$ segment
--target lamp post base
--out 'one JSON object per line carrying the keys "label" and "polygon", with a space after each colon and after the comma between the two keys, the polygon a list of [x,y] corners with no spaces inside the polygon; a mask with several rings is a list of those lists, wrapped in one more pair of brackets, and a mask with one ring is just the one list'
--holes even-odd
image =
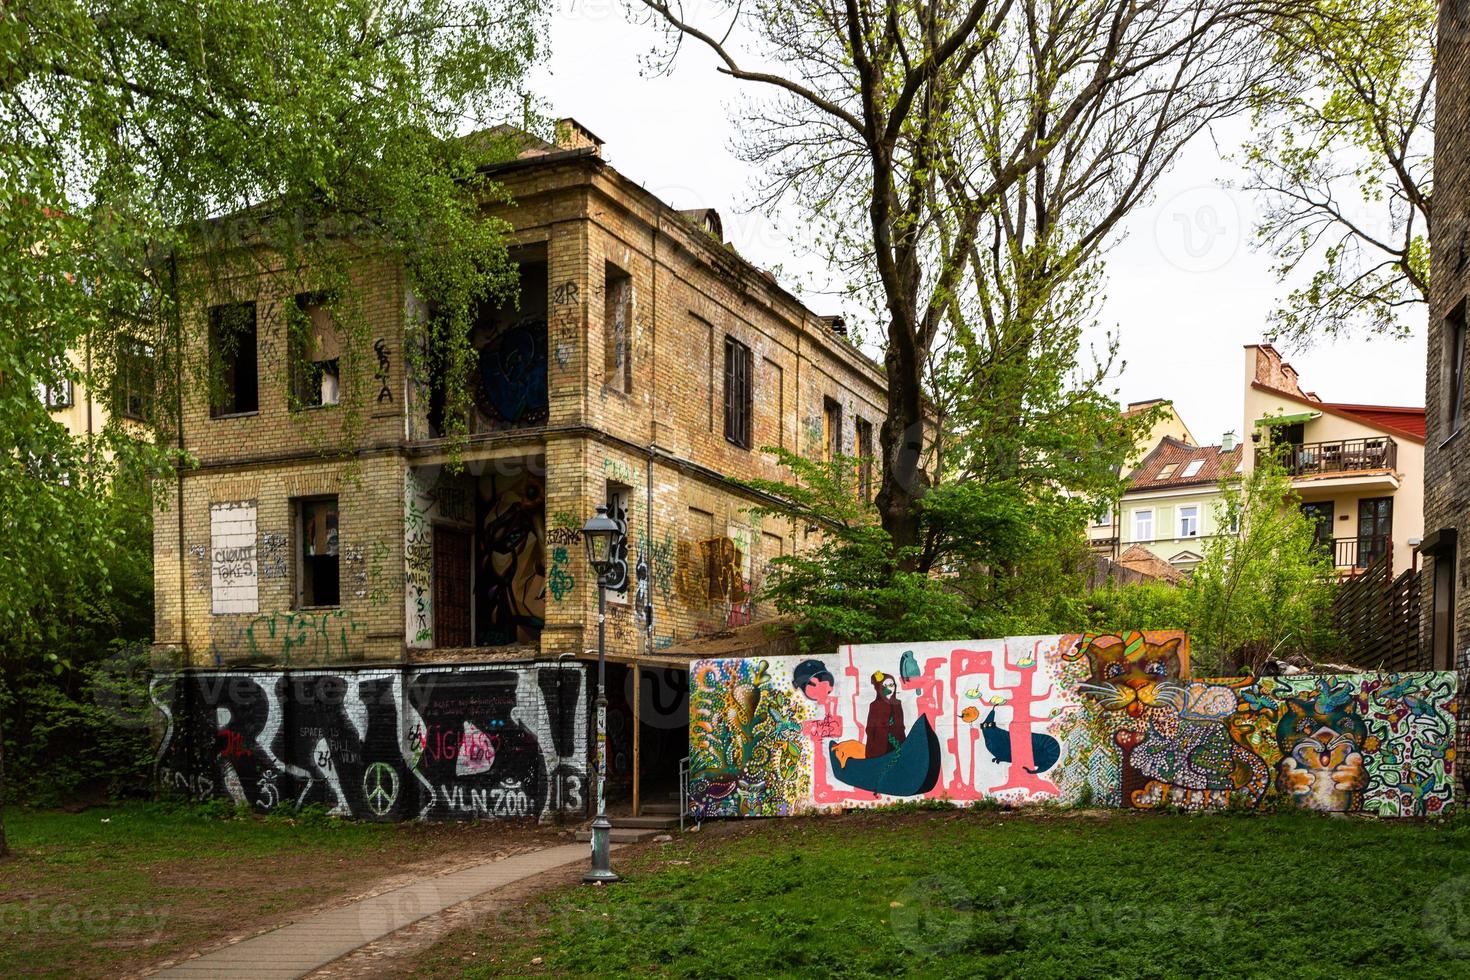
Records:
{"label": "lamp post base", "polygon": [[598,814],[591,827],[592,861],[590,870],[583,875],[582,882],[588,884],[608,884],[620,881],[620,876],[610,869],[610,837],[611,823],[604,814]]}

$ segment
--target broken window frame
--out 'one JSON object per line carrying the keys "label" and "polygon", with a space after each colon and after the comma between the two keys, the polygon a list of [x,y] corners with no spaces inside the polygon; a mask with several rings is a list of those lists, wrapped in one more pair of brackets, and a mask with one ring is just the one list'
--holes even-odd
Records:
{"label": "broken window frame", "polygon": [[725,362],[724,385],[724,435],[727,442],[740,448],[748,450],[752,448],[753,384],[753,354],[748,345],[726,334],[724,345]]}
{"label": "broken window frame", "polygon": [[[213,305],[208,310],[208,397],[211,418],[227,418],[259,413],[259,407],[258,310],[254,300]],[[236,324],[226,322],[233,310],[242,318]],[[240,382],[247,378],[251,379],[251,386],[243,391]],[[247,352],[240,340],[248,335],[250,341]],[[248,328],[244,317],[248,312]],[[247,392],[250,398],[242,397]]]}
{"label": "broken window frame", "polygon": [[[293,502],[293,519],[296,541],[297,574],[296,579],[296,609],[339,608],[341,604],[340,500],[336,495],[296,498]],[[322,522],[320,526],[314,523],[318,517]]]}

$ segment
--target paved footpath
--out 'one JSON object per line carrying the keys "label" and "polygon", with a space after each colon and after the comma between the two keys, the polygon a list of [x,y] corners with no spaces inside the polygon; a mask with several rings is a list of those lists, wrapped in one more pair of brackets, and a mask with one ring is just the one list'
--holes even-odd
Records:
{"label": "paved footpath", "polygon": [[492,890],[573,862],[586,862],[589,857],[589,844],[577,843],[551,847],[437,876],[313,915],[299,921],[198,956],[154,974],[159,977],[262,978],[297,978],[418,920]]}

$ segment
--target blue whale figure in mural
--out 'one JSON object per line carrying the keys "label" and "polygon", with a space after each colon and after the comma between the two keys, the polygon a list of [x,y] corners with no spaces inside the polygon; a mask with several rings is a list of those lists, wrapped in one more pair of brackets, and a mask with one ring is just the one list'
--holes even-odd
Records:
{"label": "blue whale figure in mural", "polygon": [[[1011,737],[1009,730],[999,728],[995,721],[995,712],[993,708],[981,725],[982,732],[986,747],[995,762],[1012,762]],[[1060,753],[1060,745],[1056,739],[1046,734],[1032,733],[1032,754],[1035,768],[1024,767],[1026,772],[1035,775],[1046,772],[1058,761]]]}
{"label": "blue whale figure in mural", "polygon": [[835,742],[829,744],[830,771],[837,779],[850,786],[887,796],[903,797],[924,795],[938,783],[941,758],[938,737],[927,717],[921,714],[909,730],[902,744],[881,756],[872,759],[850,758],[843,764],[835,752]]}

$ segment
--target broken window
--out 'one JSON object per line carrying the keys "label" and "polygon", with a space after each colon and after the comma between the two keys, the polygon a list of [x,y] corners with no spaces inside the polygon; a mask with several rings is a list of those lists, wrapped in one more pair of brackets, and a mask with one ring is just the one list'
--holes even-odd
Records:
{"label": "broken window", "polygon": [[605,346],[604,369],[605,385],[627,393],[632,391],[631,337],[632,333],[632,284],[630,275],[610,263],[606,263],[604,289],[604,340]]}
{"label": "broken window", "polygon": [[297,502],[300,566],[298,585],[298,606],[303,607],[336,606],[340,604],[339,542],[338,529],[338,501],[336,497],[302,499]]}
{"label": "broken window", "polygon": [[335,405],[340,401],[340,338],[324,297],[316,294],[303,294],[296,297],[290,315],[289,335],[291,408],[298,409]]}
{"label": "broken window", "polygon": [[257,336],[256,305],[253,301],[210,307],[209,312],[209,377],[211,417],[258,412]]}
{"label": "broken window", "polygon": [[725,372],[724,393],[725,439],[735,445],[748,450],[751,446],[751,423],[753,408],[752,377],[753,363],[751,349],[728,335],[725,339]]}

